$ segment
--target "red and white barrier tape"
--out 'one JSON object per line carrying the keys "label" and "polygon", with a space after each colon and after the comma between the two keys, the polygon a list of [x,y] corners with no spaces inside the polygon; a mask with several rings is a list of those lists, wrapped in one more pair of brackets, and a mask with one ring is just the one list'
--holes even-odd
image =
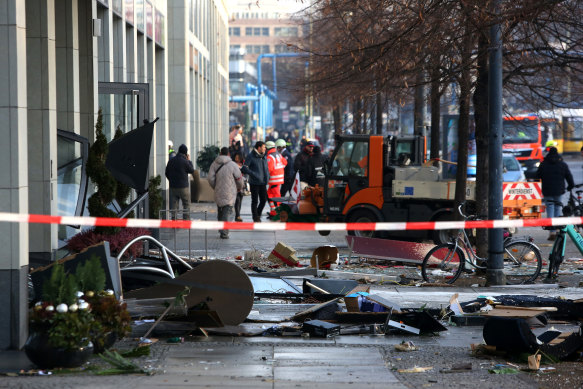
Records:
{"label": "red and white barrier tape", "polygon": [[52,224],[65,225],[116,227],[166,228],[203,230],[253,230],[264,231],[293,230],[302,231],[311,230],[334,231],[361,230],[429,230],[485,228],[505,228],[555,226],[574,224],[583,224],[583,217],[569,217],[534,219],[496,220],[425,222],[390,222],[368,223],[314,223],[290,222],[286,223],[276,222],[261,223],[245,222],[228,222],[193,220],[188,220],[132,219],[124,219],[100,217],[81,217],[4,213],[0,212],[0,222]]}

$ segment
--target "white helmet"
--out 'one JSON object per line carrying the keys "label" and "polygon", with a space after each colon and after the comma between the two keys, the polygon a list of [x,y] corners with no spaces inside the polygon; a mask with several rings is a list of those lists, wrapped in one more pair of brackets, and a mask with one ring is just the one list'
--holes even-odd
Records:
{"label": "white helmet", "polygon": [[172,140],[168,140],[168,145],[171,149],[173,146],[173,141]]}
{"label": "white helmet", "polygon": [[286,141],[283,139],[279,139],[275,142],[275,146],[277,147],[281,147],[285,148],[286,146]]}

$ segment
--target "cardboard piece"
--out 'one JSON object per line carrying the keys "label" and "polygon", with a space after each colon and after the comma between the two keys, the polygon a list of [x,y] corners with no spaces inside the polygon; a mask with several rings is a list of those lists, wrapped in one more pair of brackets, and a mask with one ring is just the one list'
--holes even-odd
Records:
{"label": "cardboard piece", "polygon": [[110,251],[109,242],[103,241],[101,243],[88,247],[79,253],[71,255],[40,268],[33,269],[30,273],[36,298],[37,301],[42,294],[42,287],[45,280],[49,278],[53,267],[57,263],[63,263],[67,273],[74,273],[78,265],[90,259],[94,256],[98,257],[105,273],[106,281],[105,288],[113,290],[117,299],[122,299],[122,293],[121,278],[119,264],[116,258],[111,256]]}
{"label": "cardboard piece", "polygon": [[358,301],[358,297],[361,295],[368,295],[370,292],[370,286],[364,285],[358,285],[348,293],[344,299],[346,307],[348,312],[360,312]]}
{"label": "cardboard piece", "polygon": [[292,248],[281,242],[278,242],[274,249],[272,250],[267,259],[274,263],[279,264],[285,264],[289,266],[298,266],[299,262],[298,258],[295,256],[296,250]]}
{"label": "cardboard piece", "polygon": [[338,264],[339,259],[339,255],[338,248],[330,245],[322,246],[315,249],[312,255],[310,264],[312,268],[325,269],[330,269],[331,265]]}
{"label": "cardboard piece", "polygon": [[540,366],[541,359],[542,355],[538,353],[531,355],[528,358],[528,364],[529,370],[539,370]]}

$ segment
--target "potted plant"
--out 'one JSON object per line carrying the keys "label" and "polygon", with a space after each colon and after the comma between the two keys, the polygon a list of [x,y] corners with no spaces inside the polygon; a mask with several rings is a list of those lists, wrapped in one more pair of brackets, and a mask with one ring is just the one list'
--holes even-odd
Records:
{"label": "potted plant", "polygon": [[93,354],[93,345],[91,341],[91,334],[94,328],[94,318],[91,312],[89,303],[78,298],[75,276],[66,273],[62,264],[55,264],[50,277],[44,284],[42,301],[37,302],[31,310],[29,317],[29,337],[24,347],[26,354],[33,363],[41,368],[66,367],[77,367],[84,363]]}
{"label": "potted plant", "polygon": [[90,259],[76,268],[76,276],[78,287],[80,291],[81,299],[89,303],[94,320],[91,336],[95,353],[101,353],[112,346],[116,340],[125,336],[129,333],[131,329],[130,325],[131,319],[127,309],[127,304],[118,301],[112,290],[104,290],[106,282],[105,274],[97,256]]}
{"label": "potted plant", "polygon": [[76,267],[75,274],[66,274],[63,263],[56,263],[53,267],[49,279],[45,280],[42,289],[42,299],[33,306],[30,313],[30,335],[24,347],[26,353],[30,360],[41,368],[66,367],[76,367],[82,365],[94,352],[102,352],[113,344],[117,339],[126,335],[130,329],[130,318],[126,305],[115,298],[113,291],[103,290],[105,285],[105,273],[98,258],[95,256]]}

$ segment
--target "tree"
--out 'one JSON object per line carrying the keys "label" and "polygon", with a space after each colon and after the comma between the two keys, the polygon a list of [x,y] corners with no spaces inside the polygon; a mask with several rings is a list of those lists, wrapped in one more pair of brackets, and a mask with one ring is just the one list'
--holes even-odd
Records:
{"label": "tree", "polygon": [[[466,118],[473,106],[478,154],[477,185],[477,213],[485,216],[487,208],[488,179],[487,162],[488,144],[487,97],[489,29],[494,23],[503,25],[504,84],[507,109],[513,103],[526,111],[567,105],[582,101],[583,83],[583,2],[576,0],[528,0],[518,1],[502,0],[499,14],[490,14],[490,1],[479,0],[398,1],[394,0],[316,0],[309,10],[313,34],[297,46],[311,55],[312,72],[309,80],[316,94],[326,94],[336,101],[361,100],[380,91],[389,99],[399,103],[411,101],[412,91],[418,84],[415,77],[424,71],[427,76],[423,83],[431,85],[432,105],[432,157],[437,156],[439,140],[438,123],[439,97],[454,84],[460,96],[459,151],[458,188],[465,184],[465,166],[468,124]],[[463,197],[459,191],[458,202]]]}

